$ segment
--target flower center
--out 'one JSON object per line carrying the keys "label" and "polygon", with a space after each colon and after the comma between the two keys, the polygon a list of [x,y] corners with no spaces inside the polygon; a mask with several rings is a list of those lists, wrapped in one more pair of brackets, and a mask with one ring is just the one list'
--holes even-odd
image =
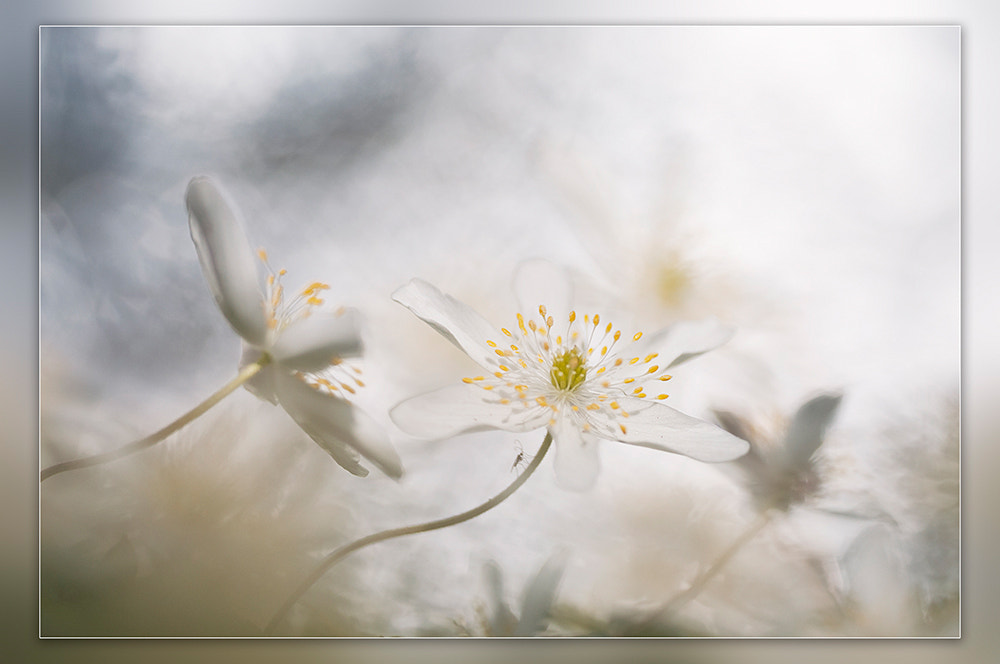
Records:
{"label": "flower center", "polygon": [[562,391],[572,391],[585,381],[587,374],[585,359],[579,348],[573,347],[567,350],[563,350],[554,356],[550,373],[550,379],[553,386]]}

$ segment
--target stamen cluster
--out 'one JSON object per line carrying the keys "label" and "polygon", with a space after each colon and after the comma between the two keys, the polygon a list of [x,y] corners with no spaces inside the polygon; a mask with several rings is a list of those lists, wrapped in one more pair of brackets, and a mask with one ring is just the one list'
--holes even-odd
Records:
{"label": "stamen cluster", "polygon": [[[544,305],[538,307],[538,318],[517,314],[517,331],[501,328],[503,343],[487,338],[486,343],[496,354],[496,370],[492,375],[463,378],[464,382],[491,392],[498,404],[520,404],[527,409],[541,405],[553,411],[552,425],[555,415],[564,409],[580,414],[585,432],[594,424],[604,429],[616,422],[623,434],[627,429],[623,419],[630,416],[616,401],[622,397],[646,398],[649,385],[659,385],[672,378],[654,362],[659,353],[629,356],[628,345],[640,341],[642,333],[638,332],[628,341],[622,342],[622,332],[611,323],[602,323],[600,314],[577,316],[575,311],[570,313],[564,330],[555,329],[556,322]],[[657,391],[655,399],[664,400],[670,395]]]}

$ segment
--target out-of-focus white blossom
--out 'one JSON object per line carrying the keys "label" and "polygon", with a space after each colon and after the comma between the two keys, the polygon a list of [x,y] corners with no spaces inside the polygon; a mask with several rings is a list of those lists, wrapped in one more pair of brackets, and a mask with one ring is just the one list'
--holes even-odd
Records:
{"label": "out-of-focus white blossom", "polygon": [[[246,387],[257,396],[282,406],[302,429],[343,467],[355,475],[364,476],[369,472],[359,461],[362,456],[396,479],[402,475],[401,461],[384,432],[369,417],[345,399],[363,384],[353,368],[342,366],[343,358],[360,355],[362,347],[357,313],[342,310],[333,315],[317,314],[315,309],[324,302],[318,294],[329,287],[316,281],[287,301],[280,280],[285,270],[267,275],[267,297],[259,286],[257,266],[248,242],[231,207],[216,184],[207,177],[195,177],[189,184],[186,195],[191,234],[207,283],[223,315],[245,343],[242,366],[266,358],[270,359]],[[266,254],[261,250],[260,258],[266,262]]]}
{"label": "out-of-focus white blossom", "polygon": [[712,320],[675,325],[644,338],[641,332],[626,336],[598,314],[579,314],[569,309],[569,290],[559,271],[544,263],[527,263],[519,271],[515,281],[520,287],[538,277],[537,289],[546,292],[550,308],[538,304],[537,313],[517,314],[515,326],[497,330],[474,310],[418,278],[394,292],[393,298],[449,339],[483,367],[485,374],[464,378],[463,383],[409,399],[393,408],[390,416],[405,431],[428,438],[442,438],[464,432],[485,429],[501,429],[516,432],[547,428],[556,443],[555,467],[558,480],[563,487],[582,491],[594,483],[599,467],[597,440],[605,439],[681,454],[703,461],[718,462],[735,459],[746,452],[749,444],[717,427],[666,406],[668,370],[729,340],[732,330]]}

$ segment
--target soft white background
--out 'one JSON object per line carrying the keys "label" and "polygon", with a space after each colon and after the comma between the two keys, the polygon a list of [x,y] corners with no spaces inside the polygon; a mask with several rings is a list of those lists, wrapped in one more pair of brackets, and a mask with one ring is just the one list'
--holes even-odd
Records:
{"label": "soft white background", "polygon": [[[972,114],[973,118],[977,117],[975,109],[978,108],[977,104],[989,104],[992,97],[989,96],[989,88],[981,88],[973,87],[972,91],[967,90],[967,94],[971,97],[971,101],[973,101],[972,110]],[[972,49],[973,53],[977,54],[981,52],[977,49],[988,49],[987,42],[981,38],[976,40],[975,22],[970,30],[966,30],[966,37],[967,43],[972,45],[967,46],[968,49]],[[977,148],[970,145],[970,150],[967,158],[972,165],[988,163],[984,161],[988,158],[985,153],[977,152]],[[971,204],[972,210],[971,217],[975,217],[977,208],[977,205],[982,205],[983,199],[970,196],[966,200],[967,204]],[[975,251],[975,247],[983,247],[984,238],[980,235],[976,244],[972,245],[970,251]],[[975,190],[976,175],[977,171],[973,169],[973,173],[972,180],[973,190]],[[974,378],[975,371],[969,366],[969,371],[968,378]],[[247,216],[253,216],[253,210],[249,208],[245,208],[245,212],[248,212]],[[927,192],[930,197],[933,198],[934,187],[931,187]],[[915,261],[910,265],[915,268],[919,267],[919,261]],[[845,338],[840,334],[834,335],[834,340]],[[869,166],[878,170],[879,165],[877,163]],[[944,357],[942,364],[947,365],[947,357]],[[976,70],[972,68],[972,74],[967,74],[967,76],[974,75]],[[983,132],[985,128],[982,124],[979,132]],[[278,253],[272,249],[272,257]],[[975,17],[978,13],[970,9]],[[969,449],[967,446],[966,451],[968,460]],[[601,14],[597,14],[595,18],[601,18]],[[613,156],[609,159],[613,164]],[[982,133],[977,135],[985,138]],[[290,259],[286,264],[291,265]],[[988,57],[982,60],[988,61]],[[967,226],[967,232],[971,230]],[[967,244],[969,236],[971,232],[967,236]],[[304,279],[308,275],[302,275]],[[984,141],[978,145],[983,145]],[[272,202],[267,204],[274,205]],[[974,76],[972,80],[976,80]],[[969,186],[967,183],[967,191]],[[982,32],[979,36],[982,37]],[[975,121],[972,125],[975,126]],[[886,163],[881,166],[886,166]],[[948,9],[949,12],[953,10]],[[947,249],[945,253],[947,256]],[[971,38],[971,41],[967,41]],[[923,211],[926,213],[926,209]],[[219,333],[225,332],[225,330]],[[979,71],[982,72],[981,68]],[[973,228],[978,228],[974,226]]]}

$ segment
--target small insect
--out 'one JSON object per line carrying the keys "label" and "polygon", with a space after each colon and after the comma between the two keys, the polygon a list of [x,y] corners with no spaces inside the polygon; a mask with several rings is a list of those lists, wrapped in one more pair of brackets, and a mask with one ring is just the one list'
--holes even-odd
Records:
{"label": "small insect", "polygon": [[515,441],[518,451],[511,468],[511,472],[519,468],[521,464],[528,462],[534,457],[525,453],[521,444],[519,441]]}

